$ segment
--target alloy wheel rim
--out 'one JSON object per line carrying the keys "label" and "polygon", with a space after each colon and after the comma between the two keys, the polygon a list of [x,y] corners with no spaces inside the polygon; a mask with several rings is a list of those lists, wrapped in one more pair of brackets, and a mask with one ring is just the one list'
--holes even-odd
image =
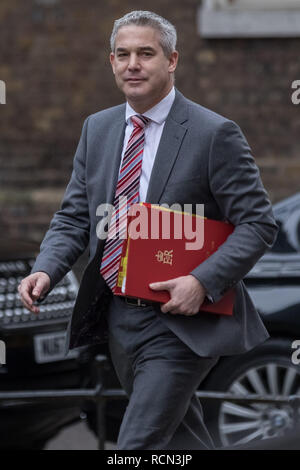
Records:
{"label": "alloy wheel rim", "polygon": [[[259,403],[247,404],[240,403],[236,404],[227,401],[223,401],[220,407],[219,414],[219,429],[220,439],[223,446],[240,445],[247,444],[259,440],[282,436],[293,426],[294,420],[292,407],[288,405],[263,404]],[[242,396],[255,393],[264,396],[276,396],[287,397],[287,396],[300,393],[300,371],[291,365],[270,362],[251,368],[234,380],[227,392]]]}

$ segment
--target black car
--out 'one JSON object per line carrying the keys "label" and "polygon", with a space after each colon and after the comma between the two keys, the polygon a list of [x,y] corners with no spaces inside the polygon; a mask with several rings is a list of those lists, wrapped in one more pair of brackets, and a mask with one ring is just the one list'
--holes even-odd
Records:
{"label": "black car", "polygon": [[[239,395],[255,394],[288,397],[289,395],[300,394],[300,369],[297,351],[300,344],[300,194],[299,193],[274,205],[273,210],[279,229],[276,241],[271,250],[265,254],[248,274],[244,280],[252,299],[271,337],[260,346],[245,354],[229,357],[223,357],[211,372],[203,385],[203,389],[229,392]],[[282,435],[289,431],[293,425],[294,414],[291,405],[258,404],[248,405],[225,402],[206,403],[205,412],[217,445],[227,446],[248,444],[254,441]]]}
{"label": "black car", "polygon": [[[275,245],[255,266],[245,279],[248,290],[271,336],[264,344],[245,354],[221,358],[201,385],[201,392],[214,390],[242,395],[253,393],[262,395],[287,396],[300,393],[300,368],[293,356],[295,343],[300,337],[300,293],[299,286],[300,264],[300,193],[274,205],[274,214],[280,229]],[[6,363],[2,365],[0,356],[0,391],[63,389],[94,387],[95,381],[93,358],[99,353],[109,355],[106,345],[74,350],[65,358],[63,351],[65,330],[76,296],[78,284],[73,272],[69,273],[53,290],[41,305],[41,313],[37,316],[23,308],[18,297],[17,288],[19,281],[29,273],[38,250],[36,244],[3,240],[0,244],[0,338],[6,346]],[[76,406],[71,401],[67,407],[65,402],[55,401],[33,404],[14,402],[4,403],[0,401],[0,448],[16,447],[39,449],[63,427],[83,417],[87,417],[88,424],[96,433],[96,414],[95,405],[88,401]],[[218,446],[242,445],[263,439],[283,435],[292,427],[294,417],[291,405],[260,404],[236,404],[226,401],[203,400],[205,418]],[[116,439],[121,419],[126,406],[126,400],[106,402],[106,421],[109,439]],[[111,366],[106,372],[106,385],[114,387],[120,386]]]}
{"label": "black car", "polygon": [[[93,386],[93,376],[91,351],[87,348],[70,351],[66,358],[64,354],[65,335],[67,323],[72,311],[78,288],[78,283],[73,272],[69,272],[58,284],[40,306],[40,312],[37,316],[22,306],[17,289],[18,285],[23,278],[29,274],[39,249],[36,243],[2,239],[0,243],[0,337],[2,348],[2,357],[0,352],[0,391],[31,391],[77,389]],[[18,448],[23,449],[42,449],[47,440],[56,435],[59,430],[86,415],[81,407],[71,401],[54,400],[34,403],[23,401],[0,401],[0,449]]]}

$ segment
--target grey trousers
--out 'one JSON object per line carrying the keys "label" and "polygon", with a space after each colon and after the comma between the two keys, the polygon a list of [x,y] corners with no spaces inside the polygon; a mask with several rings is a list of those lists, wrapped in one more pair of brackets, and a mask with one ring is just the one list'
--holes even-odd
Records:
{"label": "grey trousers", "polygon": [[129,402],[124,415],[119,434],[117,445],[119,450],[127,450],[138,449],[142,450],[165,449],[191,450],[196,449],[211,449],[215,447],[204,423],[201,404],[195,393],[201,382],[218,360],[218,357],[201,357],[197,355],[163,324],[153,306],[142,307],[130,306],[120,298],[114,295],[107,312],[107,319],[109,334],[109,345],[112,361],[121,384],[129,398]]}

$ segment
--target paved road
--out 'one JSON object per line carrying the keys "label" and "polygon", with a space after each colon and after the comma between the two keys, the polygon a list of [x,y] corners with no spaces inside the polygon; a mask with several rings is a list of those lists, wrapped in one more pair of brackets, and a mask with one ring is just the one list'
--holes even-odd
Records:
{"label": "paved road", "polygon": [[[47,443],[45,450],[97,450],[97,440],[95,436],[89,429],[85,422],[83,421],[72,425],[62,431],[54,438]],[[110,450],[116,449],[115,444],[110,442],[106,442],[105,449]]]}

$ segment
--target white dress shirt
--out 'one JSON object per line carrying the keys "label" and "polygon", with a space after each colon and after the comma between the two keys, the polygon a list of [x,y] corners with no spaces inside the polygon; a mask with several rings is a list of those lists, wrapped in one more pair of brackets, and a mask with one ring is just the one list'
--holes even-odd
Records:
{"label": "white dress shirt", "polygon": [[[151,120],[147,125],[145,129],[145,139],[141,172],[139,194],[140,192],[140,201],[145,203],[150,178],[155,158],[167,116],[171,108],[175,98],[175,89],[173,87],[166,97],[153,107],[144,113],[142,114]],[[126,121],[127,125],[126,127],[121,161],[120,170],[121,168],[122,162],[129,138],[133,130],[133,125],[131,121],[131,116],[139,114],[126,102]]]}

